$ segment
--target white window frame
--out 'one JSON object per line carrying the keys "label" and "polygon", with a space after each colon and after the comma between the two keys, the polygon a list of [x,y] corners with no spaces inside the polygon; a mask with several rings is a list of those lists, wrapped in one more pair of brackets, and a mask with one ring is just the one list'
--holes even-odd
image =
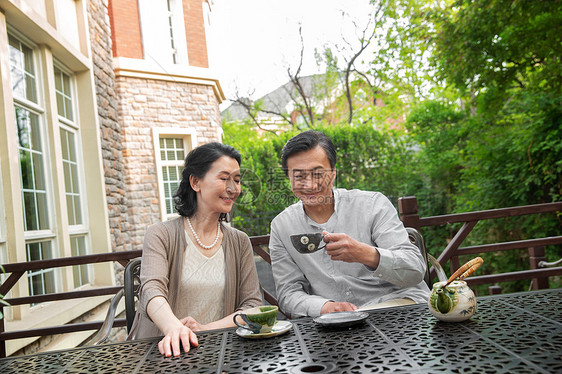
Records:
{"label": "white window frame", "polygon": [[[92,253],[88,217],[89,217],[87,204],[86,187],[84,184],[85,177],[84,173],[83,150],[81,141],[79,120],[80,116],[78,110],[77,87],[75,73],[70,70],[54,58],[53,65],[54,69],[58,69],[70,78],[70,89],[71,107],[73,120],[70,120],[66,117],[60,114],[57,106],[58,129],[59,137],[62,130],[69,132],[74,136],[74,140],[77,168],[77,173],[80,209],[82,222],[79,224],[70,224],[70,219],[68,222],[69,241],[79,237],[84,237],[84,251],[86,255]],[[88,281],[84,284],[78,285],[73,282],[75,288],[80,288],[86,284],[91,283],[94,272],[93,264],[88,264],[86,267]],[[73,277],[75,271],[83,271],[77,266],[72,266]],[[68,214],[68,206],[67,211],[60,214]],[[71,242],[69,250],[73,250]],[[64,188],[66,197],[66,185]],[[53,70],[53,77],[56,71]],[[56,90],[54,93],[56,100]]]}
{"label": "white window frame", "polygon": [[[8,263],[8,259],[7,246],[6,244],[7,240],[6,233],[7,232],[6,225],[6,216],[5,209],[3,187],[2,178],[2,174],[0,171],[0,264],[4,264]],[[5,277],[0,271],[0,282],[4,282]],[[0,167],[1,170],[1,164]]]}
{"label": "white window frame", "polygon": [[183,140],[185,155],[190,151],[197,146],[196,130],[194,129],[168,128],[152,128],[153,136],[153,145],[157,175],[160,211],[161,220],[165,221],[172,218],[178,217],[178,213],[167,214],[166,207],[162,169],[163,164],[160,153],[160,143],[159,145],[160,138],[168,138],[173,137],[178,138],[182,138]]}
{"label": "white window frame", "polygon": [[[44,96],[46,89],[43,84],[42,67],[42,62],[39,56],[38,46],[13,28],[8,27],[8,35],[14,38],[31,50],[34,67],[36,96],[38,98],[36,103],[31,101],[26,98],[15,95],[15,91],[12,91],[13,99],[13,107],[18,106],[38,116],[43,163],[45,191],[46,191],[46,204],[48,212],[48,218],[49,223],[47,229],[34,230],[24,231],[24,238],[26,246],[26,259],[27,257],[27,245],[39,242],[50,242],[50,254],[51,258],[59,257],[59,241],[55,232],[56,226],[56,216],[54,198],[54,191],[52,177],[50,170],[52,151],[49,146],[47,126],[46,112]],[[60,269],[51,269],[47,271],[54,273],[53,274],[54,283],[52,287],[55,292],[59,292],[61,285],[61,278]],[[28,288],[28,293],[31,286],[31,276],[36,274],[27,274]],[[23,198],[23,188],[22,190],[22,200]],[[18,126],[15,122],[13,125]]]}
{"label": "white window frame", "polygon": [[[70,84],[73,116],[74,120],[72,121],[61,115],[58,115],[59,124],[59,137],[61,129],[74,133],[75,139],[75,143],[78,168],[77,166],[80,197],[80,206],[82,214],[82,223],[77,225],[69,225],[69,231],[71,236],[83,234],[89,234],[89,225],[88,219],[89,215],[88,211],[86,189],[84,184],[85,178],[85,174],[83,158],[84,153],[83,150],[80,131],[78,99],[76,94],[77,92],[77,87],[75,73],[66,68],[66,67],[56,60],[54,60],[54,67],[62,71],[70,77]],[[89,235],[86,241],[87,252],[91,254]]]}
{"label": "white window frame", "polygon": [[[162,66],[172,65],[176,64],[185,65],[189,65],[186,32],[182,0],[138,0],[141,31],[143,43],[144,57],[145,60],[153,61]],[[171,18],[169,17],[168,6],[168,1],[171,8]],[[170,35],[170,26],[169,24],[170,18],[172,23],[172,35]],[[172,50],[171,43],[172,39],[174,44],[174,49]],[[174,52],[176,61],[174,62]]]}

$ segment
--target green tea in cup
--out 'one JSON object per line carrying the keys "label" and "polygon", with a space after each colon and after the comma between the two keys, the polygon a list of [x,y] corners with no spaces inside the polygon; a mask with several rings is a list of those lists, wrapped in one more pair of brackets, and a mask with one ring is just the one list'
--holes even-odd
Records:
{"label": "green tea in cup", "polygon": [[[236,325],[240,327],[248,330],[255,334],[262,333],[267,333],[271,331],[276,322],[278,307],[276,306],[267,305],[265,306],[261,306],[245,310],[235,314],[233,320]],[[239,315],[246,324],[246,325],[239,324],[236,318]]]}

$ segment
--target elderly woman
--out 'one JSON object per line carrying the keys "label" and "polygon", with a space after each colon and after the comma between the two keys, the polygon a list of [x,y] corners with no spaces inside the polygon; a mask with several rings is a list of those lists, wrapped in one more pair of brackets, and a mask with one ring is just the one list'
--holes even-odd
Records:
{"label": "elderly woman", "polygon": [[241,190],[240,155],[233,147],[219,143],[209,143],[194,149],[186,157],[180,185],[175,196],[175,205],[180,217],[150,226],[146,232],[142,254],[140,300],[137,314],[129,338],[164,336],[158,345],[161,354],[168,356],[180,354],[181,347],[187,353],[191,346],[198,346],[196,331],[222,328],[234,326],[233,315],[238,311],[260,305],[261,301],[258,279],[251,246],[248,236],[240,231],[223,224]]}

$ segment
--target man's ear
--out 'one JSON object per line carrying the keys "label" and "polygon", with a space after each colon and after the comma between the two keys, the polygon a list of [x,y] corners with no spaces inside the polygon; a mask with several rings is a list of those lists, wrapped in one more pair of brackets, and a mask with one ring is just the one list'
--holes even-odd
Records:
{"label": "man's ear", "polygon": [[189,181],[192,189],[196,192],[199,192],[200,190],[199,183],[199,179],[193,175],[190,175],[189,177]]}

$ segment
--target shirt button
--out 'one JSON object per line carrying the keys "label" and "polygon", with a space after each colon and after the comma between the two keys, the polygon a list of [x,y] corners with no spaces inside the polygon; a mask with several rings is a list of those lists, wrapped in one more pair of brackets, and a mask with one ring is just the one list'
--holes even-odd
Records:
{"label": "shirt button", "polygon": [[347,290],[346,295],[350,295],[350,291],[348,291]]}

